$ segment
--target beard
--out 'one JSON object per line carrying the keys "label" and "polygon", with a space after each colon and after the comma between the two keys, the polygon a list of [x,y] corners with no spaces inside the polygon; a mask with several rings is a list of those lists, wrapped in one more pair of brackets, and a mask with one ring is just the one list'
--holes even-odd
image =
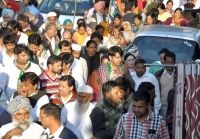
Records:
{"label": "beard", "polygon": [[34,16],[30,18],[29,19],[30,23],[31,22],[35,20],[35,16]]}
{"label": "beard", "polygon": [[101,16],[103,16],[104,12],[101,12],[97,11],[97,13]]}
{"label": "beard", "polygon": [[90,102],[84,103],[82,103],[77,100],[75,102],[75,111],[76,113],[81,115],[85,114],[88,109]]}
{"label": "beard", "polygon": [[[22,129],[23,131],[27,130],[32,123],[33,120],[31,116],[29,116],[29,119],[27,119],[19,120],[19,121],[14,118],[16,117],[13,117],[12,124],[13,122],[14,127],[18,127]],[[24,122],[24,124],[20,123],[23,122]]]}

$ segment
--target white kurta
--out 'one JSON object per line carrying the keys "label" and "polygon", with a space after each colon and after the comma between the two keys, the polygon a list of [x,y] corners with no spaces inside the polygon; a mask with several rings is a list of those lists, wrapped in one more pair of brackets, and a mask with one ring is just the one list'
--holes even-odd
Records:
{"label": "white kurta", "polygon": [[17,42],[17,44],[22,44],[26,46],[28,45],[28,36],[24,33],[20,32],[21,34]]}
{"label": "white kurta", "polygon": [[[17,91],[17,83],[20,72],[20,70],[13,64],[9,64],[11,65],[8,65],[4,67],[3,68],[1,73],[0,74],[0,86],[3,90],[6,95],[8,100],[10,100],[11,97],[14,92]],[[37,74],[39,76],[41,74],[41,70],[38,65],[35,64],[31,62],[31,66],[24,72],[33,72]]]}
{"label": "white kurta", "polygon": [[11,64],[13,64],[14,58],[15,60],[14,53],[10,58],[6,53],[6,51],[4,51],[0,53],[0,62],[3,66]]}
{"label": "white kurta", "polygon": [[95,106],[94,104],[90,103],[88,109],[85,114],[81,115],[76,113],[74,109],[75,109],[76,101],[68,103],[64,106],[61,112],[61,122],[65,125],[75,133],[76,133],[76,130],[79,130],[81,132],[84,139],[89,139],[93,136],[92,133],[92,124],[89,116],[91,112]]}
{"label": "white kurta", "polygon": [[74,60],[71,66],[72,72],[72,73],[75,72],[73,73],[78,74],[82,76],[83,78],[83,69],[81,63],[78,59],[74,58]]}
{"label": "white kurta", "polygon": [[[40,137],[40,136],[44,130],[43,127],[35,123],[32,123],[29,128],[25,131],[24,131],[20,137],[16,136],[13,136],[12,139],[39,139]],[[15,128],[12,123],[8,123],[10,124],[3,125],[0,129],[0,138],[1,138],[9,131]]]}

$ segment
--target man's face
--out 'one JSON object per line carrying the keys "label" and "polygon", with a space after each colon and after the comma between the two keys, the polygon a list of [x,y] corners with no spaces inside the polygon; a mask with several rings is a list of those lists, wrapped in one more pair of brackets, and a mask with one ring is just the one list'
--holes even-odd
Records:
{"label": "man's face", "polygon": [[72,26],[72,25],[69,21],[64,27],[65,29],[71,31],[73,27]]}
{"label": "man's face", "polygon": [[104,36],[104,28],[100,28],[100,29],[96,31]]}
{"label": "man's face", "polygon": [[96,54],[97,50],[97,45],[95,43],[91,43],[88,47],[86,47],[87,52],[90,56],[94,56]]}
{"label": "man's face", "polygon": [[140,64],[136,64],[135,67],[135,71],[138,77],[141,77],[145,74],[146,70],[146,66],[142,63],[138,63]]}
{"label": "man's face", "polygon": [[49,35],[47,36],[55,37],[57,34],[57,28],[54,24],[51,28],[52,29],[47,30],[47,32],[45,32]]}
{"label": "man's face", "polygon": [[52,66],[51,64],[52,68],[51,71],[56,74],[59,74],[61,72],[62,66],[62,62],[60,61],[56,63],[55,62]]}
{"label": "man's face", "polygon": [[29,45],[28,46],[30,51],[34,54],[35,54],[39,51],[41,51],[41,47],[43,46],[38,46],[34,44],[29,43]]}
{"label": "man's face", "polygon": [[11,53],[15,52],[14,51],[15,45],[15,43],[7,43],[6,45],[5,43],[6,51],[7,51]]}
{"label": "man's face", "polygon": [[155,88],[153,89],[152,89],[149,91],[148,91],[150,95],[151,99],[151,104],[153,102],[156,96],[155,92]]}
{"label": "man's face", "polygon": [[48,22],[50,23],[54,23],[54,25],[57,21],[57,17],[55,16],[50,16],[52,17],[48,17]]}
{"label": "man's face", "polygon": [[72,41],[72,36],[70,32],[65,32],[63,35],[63,40],[65,40],[69,42],[71,45]]}
{"label": "man's face", "polygon": [[79,92],[77,95],[77,101],[81,103],[86,104],[92,100],[92,94],[85,92]]}
{"label": "man's face", "polygon": [[51,121],[50,121],[48,116],[44,113],[44,110],[40,110],[40,113],[38,121],[41,122],[41,123],[44,128],[48,128]]}
{"label": "man's face", "polygon": [[59,92],[61,95],[61,96],[65,97],[69,95],[73,89],[73,86],[69,87],[71,86],[68,86],[68,81],[60,81],[59,84]]}
{"label": "man's face", "polygon": [[101,42],[102,41],[98,38],[94,38],[91,40],[94,40],[97,44],[98,47],[99,45]]}
{"label": "man's face", "polygon": [[62,46],[61,53],[67,52],[71,53],[71,49],[70,46]]}
{"label": "man's face", "polygon": [[[175,63],[174,59],[171,57],[166,57],[165,64],[174,65]],[[171,73],[174,69],[174,67],[166,66],[166,70],[169,71],[171,71]]]}
{"label": "man's face", "polygon": [[115,56],[109,56],[109,58],[112,64],[116,66],[120,66],[122,61],[122,58],[120,54],[118,53],[117,52]]}
{"label": "man's face", "polygon": [[15,58],[18,63],[21,64],[27,64],[29,60],[29,57],[28,52],[27,54],[24,50],[23,52],[17,55],[18,54],[15,54]]}
{"label": "man's face", "polygon": [[11,33],[15,35],[17,35],[18,31],[18,28],[14,29],[11,29],[13,28],[9,25],[6,27],[12,30],[12,32]]}
{"label": "man's face", "polygon": [[165,53],[161,53],[160,56],[160,61],[163,65],[164,63],[164,57]]}
{"label": "man's face", "polygon": [[28,22],[23,22],[25,21],[18,20],[18,22],[21,26],[23,30],[24,29],[27,28],[28,24]]}
{"label": "man's face", "polygon": [[106,95],[111,102],[116,104],[117,103],[121,101],[122,96],[120,90],[121,89],[117,86],[115,87],[108,93]]}
{"label": "man's face", "polygon": [[139,101],[135,101],[133,100],[132,104],[132,108],[133,112],[136,116],[137,117],[139,118],[145,116],[148,112],[149,106],[150,108],[150,103],[148,104],[143,100]]}
{"label": "man's face", "polygon": [[79,59],[80,57],[81,51],[72,50],[72,56],[75,58]]}
{"label": "man's face", "polygon": [[10,21],[11,20],[10,15],[9,17],[7,13],[3,18],[3,21],[6,22]]}

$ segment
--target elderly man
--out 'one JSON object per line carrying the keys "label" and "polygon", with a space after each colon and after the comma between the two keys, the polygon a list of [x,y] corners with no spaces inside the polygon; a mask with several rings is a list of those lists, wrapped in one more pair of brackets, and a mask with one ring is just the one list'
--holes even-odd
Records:
{"label": "elderly man", "polygon": [[22,139],[39,139],[40,137],[40,136],[44,130],[41,126],[37,124],[32,122],[32,117],[30,116],[30,112],[29,112],[31,107],[29,99],[19,95],[20,96],[15,97],[8,105],[8,110],[11,114],[12,118],[12,123],[7,124],[1,127],[0,130],[0,138],[3,139],[8,139],[12,138],[13,139],[17,138]]}
{"label": "elderly man", "polygon": [[60,41],[59,37],[57,35],[57,29],[55,24],[54,23],[50,23],[48,24],[47,24],[45,29],[45,33],[41,35],[41,38],[43,43],[46,47],[47,50],[48,48],[47,53],[49,55],[53,55],[55,52],[57,46]]}
{"label": "elderly man", "polygon": [[63,108],[61,112],[61,122],[66,125],[66,127],[70,128],[71,129],[76,133],[76,130],[79,130],[81,133],[84,139],[90,139],[92,136],[92,124],[89,116],[95,105],[92,103],[89,102],[93,99],[93,90],[90,86],[86,85],[83,85],[78,89],[77,100],[73,102],[66,104]]}
{"label": "elderly man", "polygon": [[9,21],[13,19],[14,17],[14,11],[13,10],[4,8],[2,11],[2,14],[1,15],[3,19],[3,21],[1,25],[2,27],[6,27],[8,22]]}
{"label": "elderly man", "polygon": [[69,31],[67,30],[63,32],[62,36],[62,40],[66,40],[67,41],[71,44],[72,44],[72,38],[73,34]]}

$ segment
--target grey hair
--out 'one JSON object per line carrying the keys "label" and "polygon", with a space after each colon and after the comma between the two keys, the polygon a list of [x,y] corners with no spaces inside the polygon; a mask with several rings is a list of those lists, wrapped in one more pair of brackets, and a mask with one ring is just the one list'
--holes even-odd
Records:
{"label": "grey hair", "polygon": [[57,26],[53,23],[47,23],[47,24],[45,28],[45,33],[48,29],[49,31],[52,27],[53,26]]}

